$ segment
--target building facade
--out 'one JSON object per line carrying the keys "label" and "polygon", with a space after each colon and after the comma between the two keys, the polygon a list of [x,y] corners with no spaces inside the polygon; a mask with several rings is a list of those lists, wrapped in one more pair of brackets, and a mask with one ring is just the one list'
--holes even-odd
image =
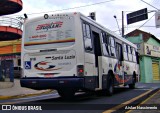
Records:
{"label": "building facade", "polygon": [[3,88],[7,88],[7,86],[12,86],[7,84],[13,83],[14,79],[14,66],[17,66],[19,62],[20,56],[20,49],[22,34],[22,28],[21,30],[22,25],[22,21],[17,18],[13,18],[9,17],[9,14],[13,14],[18,12],[22,10],[23,6],[22,0],[1,0],[0,5],[0,89]]}
{"label": "building facade", "polygon": [[131,32],[126,35],[127,39],[128,40],[137,45],[138,51],[140,55],[139,62],[140,60],[140,82],[147,83],[160,83],[160,40],[153,35],[144,31],[142,31],[137,29]]}

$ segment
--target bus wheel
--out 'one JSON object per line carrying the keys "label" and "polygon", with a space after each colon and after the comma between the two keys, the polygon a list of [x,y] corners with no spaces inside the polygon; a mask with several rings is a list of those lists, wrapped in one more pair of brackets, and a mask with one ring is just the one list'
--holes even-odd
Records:
{"label": "bus wheel", "polygon": [[66,89],[64,90],[58,90],[59,95],[64,99],[67,100],[72,100],[75,94],[75,91],[72,89]]}
{"label": "bus wheel", "polygon": [[133,76],[133,79],[132,84],[129,84],[129,88],[132,89],[136,88],[135,87],[136,79],[136,73],[134,71],[132,78]]}
{"label": "bus wheel", "polygon": [[106,91],[108,92],[106,92],[108,96],[109,96],[113,95],[114,87],[114,79],[111,74],[108,74],[107,81],[107,87]]}
{"label": "bus wheel", "polygon": [[132,89],[136,88],[135,87],[135,83],[131,84],[129,84],[129,88]]}

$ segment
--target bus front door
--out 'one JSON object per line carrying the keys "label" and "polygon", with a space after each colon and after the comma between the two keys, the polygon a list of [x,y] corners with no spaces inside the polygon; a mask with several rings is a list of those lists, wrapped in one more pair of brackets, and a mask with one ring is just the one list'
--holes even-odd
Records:
{"label": "bus front door", "polygon": [[93,44],[95,59],[95,66],[97,69],[98,80],[97,81],[97,89],[102,89],[102,55],[101,48],[100,37],[99,33],[98,33],[94,31],[92,31],[93,40]]}

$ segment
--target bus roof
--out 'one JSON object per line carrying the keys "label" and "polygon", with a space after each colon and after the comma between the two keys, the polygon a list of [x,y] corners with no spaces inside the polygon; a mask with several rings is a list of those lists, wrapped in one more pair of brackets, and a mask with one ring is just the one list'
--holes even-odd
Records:
{"label": "bus roof", "polygon": [[[41,16],[36,17],[29,19],[26,20],[25,24],[30,23],[36,21],[43,20],[41,19],[54,18],[56,16],[71,16],[81,14],[78,12],[68,12],[64,13],[59,13],[49,14],[45,14]],[[47,16],[48,16],[48,17],[47,18]]]}

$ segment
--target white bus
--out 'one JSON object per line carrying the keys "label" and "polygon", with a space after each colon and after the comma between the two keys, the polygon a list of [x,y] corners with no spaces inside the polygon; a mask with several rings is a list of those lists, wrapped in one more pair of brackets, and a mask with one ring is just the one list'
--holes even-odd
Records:
{"label": "white bus", "polygon": [[111,95],[113,92],[114,86],[124,85],[129,85],[130,88],[134,88],[136,81],[136,77],[139,71],[138,67],[138,60],[137,49],[135,45],[123,38],[117,35],[113,32],[105,28],[93,20],[85,16],[78,12],[71,13],[64,13],[48,15],[46,13],[44,16],[33,19],[27,20],[24,25],[22,43],[22,52],[21,56],[22,62],[22,71],[21,86],[24,87],[40,90],[45,89],[53,89],[57,90],[61,97],[67,97],[72,96],[78,91],[93,91],[102,90]]}

